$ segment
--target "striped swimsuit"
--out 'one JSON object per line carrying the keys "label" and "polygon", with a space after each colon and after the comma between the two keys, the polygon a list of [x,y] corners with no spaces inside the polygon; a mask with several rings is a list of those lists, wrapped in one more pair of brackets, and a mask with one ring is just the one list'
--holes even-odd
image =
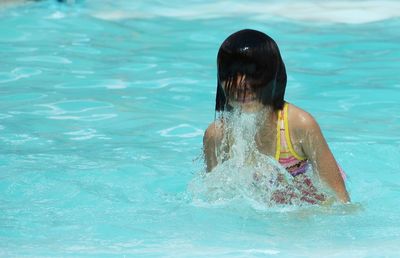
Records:
{"label": "striped swimsuit", "polygon": [[[277,203],[286,204],[290,204],[294,199],[299,198],[301,201],[312,204],[320,203],[326,200],[326,196],[316,188],[311,180],[308,176],[298,177],[297,176],[306,173],[309,167],[309,163],[307,158],[303,157],[296,153],[291,142],[288,121],[288,103],[285,103],[283,110],[280,110],[278,114],[277,131],[277,140],[275,158],[295,179],[293,184],[300,193],[300,196],[289,189],[282,191],[277,191],[273,196],[273,200]],[[339,169],[343,179],[346,179],[346,175],[339,166]]]}
{"label": "striped swimsuit", "polygon": [[295,179],[293,186],[297,189],[297,194],[290,187],[284,190],[275,191],[272,197],[273,201],[280,204],[291,204],[294,200],[298,199],[303,202],[314,204],[320,203],[326,200],[326,196],[320,192],[318,190],[313,184],[309,177],[295,177],[305,173],[309,166],[308,160],[306,157],[302,157],[296,153],[291,142],[288,121],[288,103],[285,103],[283,110],[280,110],[278,114],[277,131],[277,140],[275,158]]}
{"label": "striped swimsuit", "polygon": [[[277,133],[277,146],[275,155],[275,159],[294,177],[298,175],[303,174],[308,170],[309,164],[307,158],[301,156],[297,154],[293,147],[291,142],[288,121],[288,103],[285,103],[283,110],[280,110],[278,114]],[[343,180],[346,180],[346,174],[338,163],[339,170]]]}
{"label": "striped swimsuit", "polygon": [[301,156],[296,153],[292,145],[290,138],[289,128],[288,121],[288,103],[285,103],[283,110],[280,110],[278,114],[277,133],[277,139],[275,159],[293,176],[297,176],[306,172],[308,168],[307,158]]}

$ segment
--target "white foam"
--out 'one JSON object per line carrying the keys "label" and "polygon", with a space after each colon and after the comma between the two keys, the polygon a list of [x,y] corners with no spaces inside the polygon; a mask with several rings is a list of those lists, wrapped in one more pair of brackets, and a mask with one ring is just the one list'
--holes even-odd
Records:
{"label": "white foam", "polygon": [[[297,206],[307,205],[308,201],[302,197],[315,198],[308,194],[294,177],[290,175],[282,165],[273,157],[260,152],[256,142],[258,137],[257,132],[260,127],[267,125],[265,118],[267,116],[265,112],[273,112],[273,110],[264,110],[258,113],[247,113],[235,108],[233,112],[223,114],[224,119],[223,134],[223,138],[220,145],[216,150],[218,165],[214,167],[211,173],[200,172],[191,182],[188,187],[189,194],[192,196],[193,204],[206,207],[211,206],[228,206],[251,207],[252,209],[264,211],[264,210],[276,207],[278,203],[282,208],[286,204]],[[318,178],[313,176],[312,170],[308,172],[307,178],[309,178],[321,193],[327,194],[319,184]],[[317,203],[319,202],[317,197],[313,202]]]}
{"label": "white foam", "polygon": [[250,249],[243,251],[245,253],[257,255],[257,254],[262,255],[276,255],[280,253],[280,251],[272,249]]}
{"label": "white foam", "polygon": [[106,88],[111,89],[124,89],[128,87],[128,83],[122,80],[116,79],[115,80],[111,80],[107,83]]}
{"label": "white foam", "polygon": [[[269,204],[273,197],[274,191],[281,186],[276,186],[277,179],[280,174],[284,177],[286,171],[271,157],[261,154],[256,147],[255,138],[257,130],[260,122],[265,115],[264,112],[256,113],[242,113],[239,109],[230,114],[226,114],[224,133],[223,139],[218,151],[221,155],[217,155],[218,165],[214,168],[212,173],[201,174],[192,181],[189,187],[190,192],[196,205],[229,205],[237,202],[241,203],[245,202],[255,208],[264,207]],[[222,150],[229,149],[228,153]]]}
{"label": "white foam", "polygon": [[62,19],[66,17],[65,13],[59,11],[55,11],[57,12],[53,12],[49,17],[48,15],[47,19]]}
{"label": "white foam", "polygon": [[170,4],[168,6],[150,5],[140,8],[137,6],[131,6],[132,10],[129,10],[129,6],[124,5],[125,9],[114,9],[109,6],[103,10],[98,10],[91,14],[99,19],[112,20],[163,17],[167,17],[190,20],[197,19],[206,19],[223,17],[246,16],[256,19],[284,18],[301,21],[315,22],[356,24],[372,22],[398,17],[400,16],[400,1],[389,0],[383,1],[372,0],[368,1],[320,1],[312,0],[310,1],[292,1],[270,2],[253,1],[252,3],[247,3],[228,1],[219,1],[199,4],[197,3],[187,4],[183,6]]}

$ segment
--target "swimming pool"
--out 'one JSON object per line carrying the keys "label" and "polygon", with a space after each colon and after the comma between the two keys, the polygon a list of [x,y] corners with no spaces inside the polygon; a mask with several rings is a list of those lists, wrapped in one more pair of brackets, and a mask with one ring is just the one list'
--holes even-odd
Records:
{"label": "swimming pool", "polygon": [[[177,1],[137,1],[133,4],[108,0],[104,1],[82,1],[76,4],[62,5],[49,1],[0,9],[0,147],[0,256],[35,256],[222,257],[398,257],[400,253],[399,197],[400,153],[400,74],[399,19],[395,11],[400,8],[396,1],[366,1],[317,3],[292,1],[244,4],[239,1],[193,1],[183,6]],[[288,72],[287,100],[311,112],[319,122],[335,156],[348,175],[347,187],[354,203],[350,206],[256,209],[247,201],[222,205],[198,203],[192,200],[188,191],[188,185],[203,167],[201,155],[202,137],[205,128],[214,118],[214,100],[216,77],[216,53],[221,42],[231,33],[242,28],[254,28],[270,34],[279,44]]]}

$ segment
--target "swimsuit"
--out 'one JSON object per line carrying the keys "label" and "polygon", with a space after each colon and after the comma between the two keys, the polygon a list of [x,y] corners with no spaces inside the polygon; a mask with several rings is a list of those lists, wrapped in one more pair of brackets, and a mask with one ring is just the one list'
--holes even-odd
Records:
{"label": "swimsuit", "polygon": [[[288,120],[288,103],[285,103],[283,110],[280,110],[278,114],[277,131],[277,140],[275,158],[292,176],[296,176],[304,173],[308,170],[309,164],[307,158],[303,157],[296,153],[291,142],[290,135]],[[340,166],[338,165],[341,176],[345,181],[346,175]]]}
{"label": "swimsuit", "polygon": [[[296,153],[291,142],[288,121],[288,103],[285,103],[283,110],[280,110],[278,114],[277,131],[277,140],[275,158],[293,177],[303,174],[306,172],[309,166],[308,159]],[[272,196],[272,200],[281,204],[291,204],[294,200],[299,199],[303,202],[314,204],[322,202],[326,200],[326,196],[315,187],[310,178],[306,177],[298,178],[292,184],[299,193],[295,193],[290,187],[281,191],[275,191]]]}
{"label": "swimsuit", "polygon": [[283,110],[280,110],[278,114],[277,131],[277,139],[275,159],[293,176],[297,176],[306,172],[309,165],[308,164],[307,158],[303,157],[296,153],[293,147],[290,139],[290,135],[288,121],[288,103],[285,102]]}

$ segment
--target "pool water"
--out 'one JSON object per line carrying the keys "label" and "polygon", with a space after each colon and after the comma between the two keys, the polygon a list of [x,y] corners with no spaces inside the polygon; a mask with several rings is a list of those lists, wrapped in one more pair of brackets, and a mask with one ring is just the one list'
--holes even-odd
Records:
{"label": "pool water", "polygon": [[[0,8],[0,257],[17,257],[91,256],[164,257],[398,257],[400,253],[400,203],[398,199],[400,192],[400,72],[400,18],[396,12],[400,7],[397,1],[316,2],[312,1],[258,1],[245,5],[238,1],[190,1],[183,5],[178,1],[94,1],[86,0],[67,4],[45,1]],[[221,42],[231,33],[242,28],[251,28],[264,31],[275,39],[280,47],[288,72],[287,100],[309,111],[317,119],[336,158],[348,175],[347,186],[353,203],[349,205],[257,208],[248,200],[217,203],[199,202],[192,197],[189,185],[204,168],[202,157],[202,137],[205,129],[213,119],[216,82],[216,53]]]}

